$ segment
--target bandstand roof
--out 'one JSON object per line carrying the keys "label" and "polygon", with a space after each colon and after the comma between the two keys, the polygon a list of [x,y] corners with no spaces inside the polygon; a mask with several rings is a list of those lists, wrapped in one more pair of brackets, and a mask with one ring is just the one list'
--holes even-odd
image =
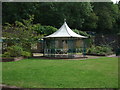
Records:
{"label": "bandstand roof", "polygon": [[52,34],[45,37],[47,38],[51,38],[54,37],[52,38],[63,37],[69,37],[82,38],[87,38],[87,37],[80,35],[72,31],[68,26],[66,22],[64,22],[64,24],[60,27],[61,28]]}

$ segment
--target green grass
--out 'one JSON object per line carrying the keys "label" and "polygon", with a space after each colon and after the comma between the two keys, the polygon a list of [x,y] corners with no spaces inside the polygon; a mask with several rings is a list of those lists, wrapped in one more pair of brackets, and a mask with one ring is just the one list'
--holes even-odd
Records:
{"label": "green grass", "polygon": [[13,85],[18,87],[29,88],[117,88],[118,86],[118,59],[114,57],[105,57],[101,58],[94,59],[80,60],[51,60],[33,59],[25,59],[20,61],[14,62],[3,62],[3,83],[9,85]]}

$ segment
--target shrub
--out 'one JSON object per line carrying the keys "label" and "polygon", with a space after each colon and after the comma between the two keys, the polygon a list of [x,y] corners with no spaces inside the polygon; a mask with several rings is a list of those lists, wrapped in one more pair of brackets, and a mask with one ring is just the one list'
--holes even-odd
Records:
{"label": "shrub", "polygon": [[51,34],[55,32],[56,30],[57,32],[57,28],[56,28],[52,26],[43,26],[39,24],[35,24],[37,25],[34,25],[34,29],[38,34],[45,35],[46,36]]}
{"label": "shrub", "polygon": [[4,57],[20,57],[18,56],[30,57],[31,55],[31,53],[27,51],[23,51],[25,50],[20,46],[15,45],[11,46],[7,48],[7,52],[6,52],[1,56]]}
{"label": "shrub", "polygon": [[57,32],[57,28],[56,28],[52,26],[44,26],[45,31],[44,29],[44,35],[49,35],[55,32],[56,30]]}
{"label": "shrub", "polygon": [[10,52],[6,52],[1,56],[4,57],[10,57],[10,55],[11,57]]}
{"label": "shrub", "polygon": [[7,52],[10,53],[11,58],[12,57],[16,57],[21,56],[22,51],[23,53],[23,48],[19,46],[14,45],[12,46],[11,46],[7,48]]}
{"label": "shrub", "polygon": [[93,46],[87,50],[87,53],[90,54],[105,54],[103,55],[108,54],[112,54],[113,52],[112,53],[112,48],[108,46]]}
{"label": "shrub", "polygon": [[22,56],[26,57],[30,57],[31,55],[31,53],[26,51],[23,51],[22,54]]}
{"label": "shrub", "polygon": [[86,33],[85,31],[81,31],[76,29],[73,29],[74,32],[81,35],[89,37],[91,37],[91,35]]}

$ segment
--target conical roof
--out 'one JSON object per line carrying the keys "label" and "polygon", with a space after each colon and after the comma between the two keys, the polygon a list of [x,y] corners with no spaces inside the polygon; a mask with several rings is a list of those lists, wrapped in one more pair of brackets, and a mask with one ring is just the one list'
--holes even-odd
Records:
{"label": "conical roof", "polygon": [[56,38],[59,37],[70,37],[83,38],[87,38],[87,37],[80,35],[72,31],[68,26],[66,22],[64,22],[64,23],[59,30],[58,30],[52,34],[48,36],[46,36],[46,38],[50,38],[51,37],[55,38],[56,36]]}

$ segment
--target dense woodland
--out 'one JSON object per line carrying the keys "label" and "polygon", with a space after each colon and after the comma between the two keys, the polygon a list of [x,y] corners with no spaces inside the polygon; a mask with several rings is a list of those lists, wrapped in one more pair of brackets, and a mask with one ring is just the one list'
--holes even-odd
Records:
{"label": "dense woodland", "polygon": [[22,19],[28,19],[30,15],[34,15],[34,18],[33,23],[36,24],[47,25],[52,26],[58,28],[63,24],[64,20],[65,19],[66,19],[68,24],[72,29],[76,29],[84,31],[90,31],[98,33],[109,34],[116,34],[120,33],[120,1],[118,4],[114,4],[111,2],[78,2],[56,2],[30,2],[18,2],[20,3],[14,2],[10,3],[8,2],[4,2],[3,5],[2,9],[3,25],[5,25],[5,23],[9,23],[13,24],[16,21],[22,21]]}

